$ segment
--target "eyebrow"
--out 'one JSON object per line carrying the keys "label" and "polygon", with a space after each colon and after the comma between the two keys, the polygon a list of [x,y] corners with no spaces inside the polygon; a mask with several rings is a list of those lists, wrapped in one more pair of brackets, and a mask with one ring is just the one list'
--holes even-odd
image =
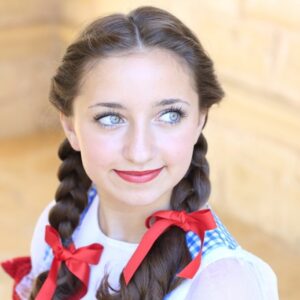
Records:
{"label": "eyebrow", "polygon": [[[153,107],[164,106],[177,103],[184,103],[188,105],[191,105],[188,102],[177,98],[172,98],[168,99],[164,99],[160,101],[154,103]],[[122,109],[126,109],[124,106],[119,103],[115,102],[99,102],[88,107],[88,108],[92,108],[97,106],[101,106],[111,108]]]}

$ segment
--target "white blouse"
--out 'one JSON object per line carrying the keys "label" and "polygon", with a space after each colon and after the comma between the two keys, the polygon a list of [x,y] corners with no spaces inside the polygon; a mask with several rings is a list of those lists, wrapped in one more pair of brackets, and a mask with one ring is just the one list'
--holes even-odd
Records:
{"label": "white blouse", "polygon": [[[232,300],[236,299],[251,300],[279,300],[276,275],[268,264],[256,256],[244,249],[238,244],[213,212],[218,227],[205,235],[201,265],[194,277],[190,279],[186,279],[174,290],[163,298],[166,300],[188,300],[192,299],[211,300]],[[101,231],[98,221],[98,213],[99,198],[94,188],[89,191],[89,205],[82,216],[80,225],[76,229],[73,235],[73,239],[76,247],[86,246],[93,243],[100,243],[104,248],[98,265],[92,265],[89,284],[87,293],[82,299],[95,299],[96,292],[105,273],[109,274],[109,283],[115,288],[119,288],[119,277],[122,270],[139,244],[121,241],[110,238]],[[17,291],[22,299],[28,299],[28,292],[35,277],[43,271],[49,270],[53,256],[51,250],[44,240],[45,227],[48,223],[48,213],[54,202],[53,200],[41,214],[34,231],[31,247],[32,271],[17,285]],[[190,250],[196,248],[199,241],[189,243],[187,239],[187,244]]]}

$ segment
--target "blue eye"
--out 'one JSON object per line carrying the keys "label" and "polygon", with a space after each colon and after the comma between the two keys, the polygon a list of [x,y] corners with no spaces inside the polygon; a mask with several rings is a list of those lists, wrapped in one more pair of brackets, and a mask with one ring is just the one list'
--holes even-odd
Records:
{"label": "blue eye", "polygon": [[183,111],[181,107],[177,108],[176,107],[172,107],[164,111],[161,115],[162,116],[167,116],[167,118],[163,121],[165,122],[173,125],[179,123],[185,116],[186,118],[186,113]]}
{"label": "blue eye", "polygon": [[117,113],[113,112],[106,112],[106,113],[99,115],[94,118],[101,126],[106,127],[113,127],[116,125],[120,125],[118,124],[124,123],[124,121],[120,122],[122,119],[121,115]]}

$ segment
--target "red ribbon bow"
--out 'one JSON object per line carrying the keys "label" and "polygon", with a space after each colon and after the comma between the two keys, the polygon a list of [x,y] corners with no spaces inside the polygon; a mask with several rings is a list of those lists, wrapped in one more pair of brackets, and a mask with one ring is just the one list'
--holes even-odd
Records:
{"label": "red ribbon bow", "polygon": [[1,265],[6,272],[14,279],[14,284],[12,294],[12,299],[15,300],[22,300],[16,291],[16,288],[20,281],[31,272],[31,258],[28,256],[24,257],[19,257],[9,260],[2,262]]}
{"label": "red ribbon bow", "polygon": [[[176,226],[182,228],[185,232],[192,231],[200,237],[201,241],[201,247],[199,252],[195,258],[176,276],[186,278],[192,278],[197,271],[200,265],[205,231],[216,228],[216,224],[210,209],[205,209],[189,213],[182,211],[175,211],[171,210],[155,212],[146,219],[145,223],[147,228],[150,228],[144,235],[136,250],[123,270],[123,273],[126,285],[128,284],[137,269],[149,251],[156,240],[165,230],[171,226]],[[150,224],[151,218],[154,218],[154,224]]]}
{"label": "red ribbon bow", "polygon": [[61,242],[60,237],[57,231],[51,226],[47,225],[46,228],[45,239],[47,243],[52,249],[54,256],[48,276],[37,296],[36,300],[52,299],[55,292],[57,275],[61,264],[64,261],[67,267],[83,284],[81,290],[71,299],[73,300],[82,298],[86,294],[87,290],[90,272],[89,264],[94,264],[94,265],[98,263],[104,246],[95,243],[88,246],[83,247],[76,249],[73,243],[67,248],[64,248]]}

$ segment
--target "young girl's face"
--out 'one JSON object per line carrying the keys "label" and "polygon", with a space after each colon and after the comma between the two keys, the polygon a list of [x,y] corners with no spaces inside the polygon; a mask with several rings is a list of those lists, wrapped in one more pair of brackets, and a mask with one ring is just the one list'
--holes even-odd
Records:
{"label": "young girl's face", "polygon": [[[153,49],[140,52],[122,54],[99,60],[96,65],[86,73],[79,94],[74,100],[72,117],[60,116],[63,126],[73,148],[81,152],[84,167],[91,180],[96,184],[101,200],[116,206],[122,204],[133,206],[149,205],[168,206],[173,187],[180,181],[187,171],[191,161],[194,146],[201,132],[205,116],[204,112],[199,112],[198,96],[193,87],[193,79],[188,68],[181,59],[171,52],[161,49]],[[119,175],[117,171],[140,171],[161,169],[157,176],[151,180],[145,177],[137,183],[132,176],[132,182]]]}

